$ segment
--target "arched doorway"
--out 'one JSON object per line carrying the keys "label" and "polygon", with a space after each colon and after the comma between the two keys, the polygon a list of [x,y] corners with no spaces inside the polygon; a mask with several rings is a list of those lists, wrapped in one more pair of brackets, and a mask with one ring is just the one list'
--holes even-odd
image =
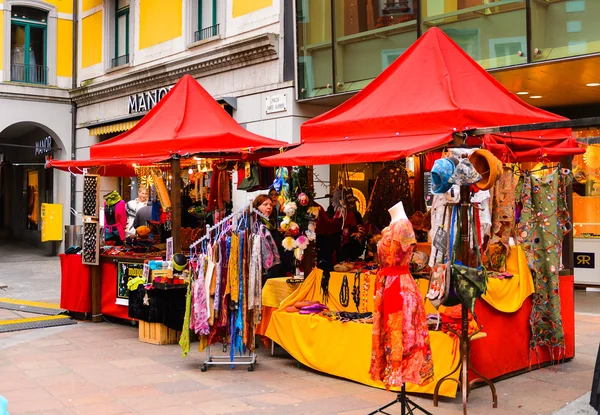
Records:
{"label": "arched doorway", "polygon": [[45,126],[32,122],[19,122],[9,126],[0,132],[0,234],[3,240],[18,240],[43,250],[49,254],[56,254],[56,248],[55,244],[41,242],[41,224],[40,211],[42,203],[64,203],[57,198],[55,174],[52,169],[45,169],[46,157],[51,155],[58,156],[64,149],[62,142],[54,132]]}

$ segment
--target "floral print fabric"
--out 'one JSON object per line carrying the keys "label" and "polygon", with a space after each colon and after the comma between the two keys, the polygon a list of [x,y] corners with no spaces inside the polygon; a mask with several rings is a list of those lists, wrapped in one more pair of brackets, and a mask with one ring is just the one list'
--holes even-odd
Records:
{"label": "floral print fabric", "polygon": [[433,380],[433,364],[423,299],[413,278],[409,272],[408,265],[412,256],[413,246],[416,242],[412,226],[406,218],[395,222],[383,230],[382,238],[378,245],[378,254],[381,267],[375,279],[375,302],[373,316],[372,349],[370,375],[372,379],[382,381],[387,389],[393,386],[399,387],[405,382],[421,385],[429,383]]}
{"label": "floral print fabric", "polygon": [[489,245],[495,245],[489,249],[488,264],[488,268],[501,272],[506,272],[506,261],[510,251],[509,238],[514,235],[515,213],[515,194],[516,184],[515,177],[511,168],[505,166],[499,178],[496,182],[493,189],[492,229]]}
{"label": "floral print fabric", "polygon": [[541,346],[564,349],[565,345],[559,292],[559,266],[562,253],[562,237],[571,230],[566,198],[566,189],[573,179],[569,170],[562,169],[541,177],[527,174],[520,178],[517,189],[518,199],[522,206],[520,221],[517,226],[517,238],[525,252],[534,281],[535,291],[533,295],[530,322],[532,334],[529,348],[534,349]]}

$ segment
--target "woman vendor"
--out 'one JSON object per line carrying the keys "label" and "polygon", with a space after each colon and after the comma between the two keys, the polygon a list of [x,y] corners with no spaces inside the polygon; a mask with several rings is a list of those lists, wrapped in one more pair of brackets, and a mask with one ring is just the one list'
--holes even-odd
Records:
{"label": "woman vendor", "polygon": [[262,217],[260,218],[261,222],[268,230],[277,248],[280,259],[280,263],[275,265],[266,271],[263,275],[263,286],[267,279],[286,276],[287,273],[293,273],[294,269],[293,264],[293,251],[285,251],[282,245],[283,238],[283,234],[279,231],[277,226],[276,215],[273,214],[273,204],[271,199],[267,195],[261,194],[254,199],[252,206],[270,219],[266,220]]}

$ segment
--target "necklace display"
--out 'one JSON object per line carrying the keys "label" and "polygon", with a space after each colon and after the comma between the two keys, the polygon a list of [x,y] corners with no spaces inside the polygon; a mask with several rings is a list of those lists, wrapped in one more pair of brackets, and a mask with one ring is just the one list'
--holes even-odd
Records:
{"label": "necklace display", "polygon": [[354,278],[353,288],[352,292],[353,300],[355,304],[357,311],[360,311],[360,305],[361,301],[360,296],[360,271],[359,271],[355,273]]}
{"label": "necklace display", "polygon": [[364,274],[364,280],[362,294],[361,304],[363,312],[367,312],[368,310],[368,299],[370,284],[370,276],[369,272],[368,272]]}
{"label": "necklace display", "polygon": [[340,302],[343,307],[347,307],[349,304],[349,288],[347,275],[344,275],[341,288],[340,290],[339,297]]}

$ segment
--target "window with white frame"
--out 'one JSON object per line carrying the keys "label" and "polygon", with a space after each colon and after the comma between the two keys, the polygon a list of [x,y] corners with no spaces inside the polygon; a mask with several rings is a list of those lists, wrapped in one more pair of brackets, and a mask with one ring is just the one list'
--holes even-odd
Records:
{"label": "window with white frame", "polygon": [[191,0],[192,4],[192,30],[193,34],[192,38],[193,42],[196,42],[218,36],[220,33],[220,25],[218,22],[218,11],[217,0]]}

